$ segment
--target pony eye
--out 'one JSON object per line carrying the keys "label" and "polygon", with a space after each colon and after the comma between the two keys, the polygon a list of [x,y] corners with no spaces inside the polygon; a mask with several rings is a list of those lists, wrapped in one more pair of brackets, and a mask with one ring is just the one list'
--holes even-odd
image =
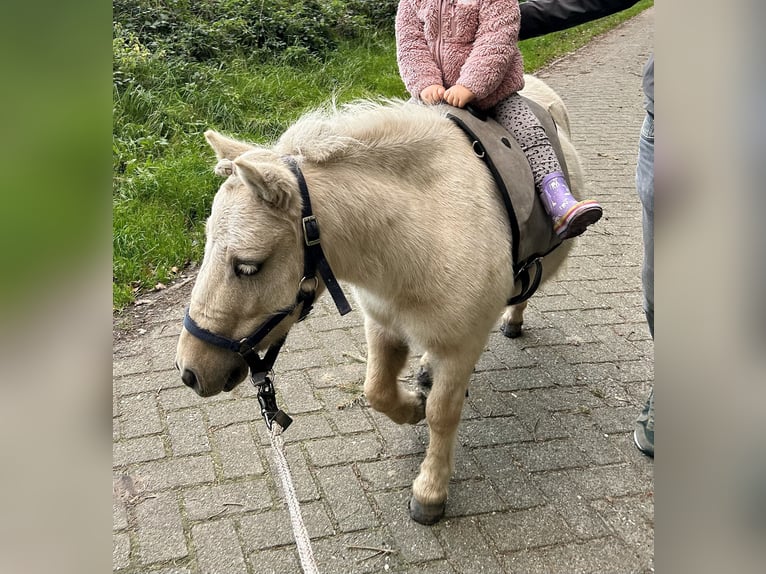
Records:
{"label": "pony eye", "polygon": [[236,276],[251,276],[257,274],[261,267],[260,263],[253,262],[237,262],[234,267]]}

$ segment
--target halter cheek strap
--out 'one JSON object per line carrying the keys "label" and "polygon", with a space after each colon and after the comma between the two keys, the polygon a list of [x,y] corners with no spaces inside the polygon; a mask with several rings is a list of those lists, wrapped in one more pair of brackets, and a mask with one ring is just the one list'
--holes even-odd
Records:
{"label": "halter cheek strap", "polygon": [[[313,214],[310,197],[305,179],[293,156],[283,156],[283,160],[295,176],[297,180],[302,200],[302,225],[305,246],[304,255],[304,281],[315,277],[317,269],[334,302],[340,314],[344,315],[352,310],[327,261],[320,242],[320,235],[319,226],[316,218]],[[312,291],[312,300],[310,304],[314,303]]]}

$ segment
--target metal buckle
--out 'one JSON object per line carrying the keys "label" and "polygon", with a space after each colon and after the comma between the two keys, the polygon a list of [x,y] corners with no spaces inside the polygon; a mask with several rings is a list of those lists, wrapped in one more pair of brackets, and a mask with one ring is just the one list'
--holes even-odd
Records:
{"label": "metal buckle", "polygon": [[[319,228],[318,224],[314,215],[310,215],[302,219],[302,224],[304,235],[304,240],[306,245],[310,247],[316,245],[320,244]],[[316,233],[315,232],[316,238],[309,240],[309,232],[307,228],[307,223],[312,224],[313,229]]]}
{"label": "metal buckle", "polygon": [[276,398],[275,389],[271,378],[272,372],[266,373],[258,373],[258,383],[256,380],[256,373],[251,374],[251,379],[254,386],[258,389],[257,396],[261,409],[261,413],[269,431],[272,431],[272,423],[275,422],[281,427],[282,431],[286,430],[292,422],[292,418],[279,408],[276,403]]}

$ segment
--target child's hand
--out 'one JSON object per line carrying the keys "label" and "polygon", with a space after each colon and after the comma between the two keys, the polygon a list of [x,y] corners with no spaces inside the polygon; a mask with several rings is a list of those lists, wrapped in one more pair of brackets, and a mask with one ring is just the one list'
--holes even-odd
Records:
{"label": "child's hand", "polygon": [[437,104],[442,101],[442,99],[445,93],[445,88],[440,85],[432,85],[423,89],[420,94],[420,99],[426,103],[432,105]]}
{"label": "child's hand", "polygon": [[475,99],[475,95],[467,88],[461,85],[456,84],[444,92],[443,96],[445,101],[449,104],[456,107],[462,108]]}

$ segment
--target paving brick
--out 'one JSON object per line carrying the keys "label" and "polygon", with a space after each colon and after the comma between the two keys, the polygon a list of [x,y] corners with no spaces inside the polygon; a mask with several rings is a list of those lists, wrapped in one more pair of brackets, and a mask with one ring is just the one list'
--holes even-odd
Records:
{"label": "paving brick", "polygon": [[313,336],[319,341],[327,356],[334,364],[343,364],[361,358],[366,360],[366,346],[360,338],[355,330],[334,330],[328,333],[317,333]]}
{"label": "paving brick", "polygon": [[130,539],[128,533],[115,533],[113,536],[113,557],[112,562],[114,571],[129,566],[130,560]]}
{"label": "paving brick", "polygon": [[182,330],[183,318],[183,313],[178,313],[177,317],[168,320],[156,325],[150,330],[149,335],[150,339],[168,338],[175,342],[176,342]]}
{"label": "paving brick", "polygon": [[162,389],[177,388],[182,386],[188,392],[191,390],[184,386],[176,370],[162,370],[160,371],[152,370],[143,373],[133,374],[119,378],[115,380],[115,387],[118,395],[123,396],[141,393],[156,393]]}
{"label": "paving brick", "polygon": [[400,491],[374,494],[374,498],[382,515],[382,519],[392,537],[394,545],[399,551],[401,558],[408,563],[416,563],[444,558],[445,554],[432,528],[416,523],[409,518],[408,503],[411,494],[410,489]]}
{"label": "paving brick", "polygon": [[372,420],[383,442],[383,453],[387,456],[405,456],[413,454],[425,453],[427,441],[427,428],[422,423],[419,425],[400,425],[395,423],[380,413],[371,410],[370,413]]}
{"label": "paving brick", "polygon": [[163,458],[166,456],[163,437],[158,435],[154,435],[121,441],[113,444],[113,466],[121,466],[140,462],[144,462]]}
{"label": "paving brick", "polygon": [[[509,416],[513,414],[513,410],[508,400],[506,394],[493,390],[489,382],[489,378],[484,376],[486,374],[476,374],[469,388],[469,397],[465,400],[473,409],[473,413],[471,418],[476,418]],[[467,419],[465,411],[463,415]]]}
{"label": "paving brick", "polygon": [[462,517],[507,509],[502,500],[494,490],[489,480],[474,479],[451,483],[445,514],[446,517]]}
{"label": "paving brick", "polygon": [[226,478],[233,478],[252,475],[260,475],[264,473],[264,468],[259,454],[260,446],[253,436],[250,425],[246,424],[238,424],[219,429],[212,433],[219,461],[222,467],[222,476]]}
{"label": "paving brick", "polygon": [[334,365],[333,361],[323,349],[311,349],[292,352],[284,352],[280,354],[279,360],[276,366],[278,373],[288,373],[292,371],[299,371],[306,368],[317,367],[324,368]]}
{"label": "paving brick", "polygon": [[593,510],[590,504],[580,493],[570,471],[551,471],[553,472],[538,473],[532,476],[533,481],[540,491],[544,493],[547,503],[558,511],[578,537],[582,539],[601,538],[612,534],[601,516]]}
{"label": "paving brick", "polygon": [[124,438],[131,438],[144,435],[156,433],[162,431],[162,422],[157,408],[157,404],[153,394],[142,394],[122,398],[120,402],[120,413],[121,433]]}
{"label": "paving brick", "polygon": [[113,496],[113,530],[121,530],[128,527],[128,518],[126,509],[121,499],[117,496]]}
{"label": "paving brick", "polygon": [[184,490],[183,497],[186,516],[191,520],[206,520],[211,518],[264,510],[272,508],[275,502],[266,477],[261,479],[249,479],[210,486],[189,488]]}
{"label": "paving brick", "polygon": [[644,560],[649,561],[654,555],[654,538],[653,495],[641,495],[617,499],[612,498],[591,501],[591,505],[595,510],[629,547],[637,551]]}
{"label": "paving brick", "polygon": [[540,492],[535,486],[530,474],[519,469],[512,456],[512,446],[503,446],[495,448],[477,449],[474,454],[481,468],[481,473],[489,479],[493,486],[495,491],[501,498],[506,508],[515,509],[523,509],[544,504],[545,500]]}
{"label": "paving brick", "polygon": [[589,411],[591,417],[598,427],[603,433],[608,435],[631,432],[633,431],[635,421],[641,409],[636,406],[625,406],[623,407],[607,407],[595,408]]}
{"label": "paving brick", "polygon": [[209,425],[214,428],[230,424],[243,422],[258,421],[262,420],[260,406],[256,398],[251,398],[233,399],[215,403],[203,403],[208,419]]}
{"label": "paving brick", "polygon": [[136,354],[122,358],[113,359],[113,376],[118,377],[145,372],[151,369],[151,365],[150,361],[145,354],[141,353],[142,354]]}
{"label": "paving brick", "polygon": [[147,564],[185,557],[188,554],[178,502],[174,493],[168,492],[156,494],[154,498],[147,498],[135,505],[134,511],[136,517],[139,553],[141,564]]}
{"label": "paving brick", "polygon": [[144,463],[134,467],[134,473],[137,479],[143,481],[153,490],[159,490],[181,486],[185,486],[213,481],[215,477],[212,459],[208,456],[202,455]]}
{"label": "paving brick", "polygon": [[[177,346],[177,338],[173,337],[167,337],[163,338],[154,338],[148,343],[151,350],[151,362],[153,369],[160,370],[167,370],[174,375],[172,378],[181,384],[180,377],[174,367],[175,361],[175,357]],[[182,323],[183,319],[181,316],[178,323]]]}
{"label": "paving brick", "polygon": [[252,571],[257,574],[284,574],[301,572],[301,566],[297,551],[293,546],[287,546],[282,548],[259,550],[254,551],[248,554],[248,560],[251,565]]}
{"label": "paving brick", "polygon": [[341,532],[348,532],[376,527],[378,523],[376,516],[367,499],[361,485],[352,468],[348,467],[333,467],[317,469],[317,478],[323,493],[323,498],[330,507],[335,520]]}
{"label": "paving brick", "polygon": [[521,345],[509,343],[506,338],[492,348],[493,355],[507,368],[512,369],[522,367],[533,367],[539,365],[539,361],[533,356],[526,352],[526,348]]}
{"label": "paving brick", "polygon": [[514,391],[524,389],[530,389],[550,387],[555,384],[553,378],[542,368],[538,366],[531,367],[518,367],[509,369],[507,372],[487,378],[491,387],[497,391]]}
{"label": "paving brick", "polygon": [[354,362],[325,368],[306,369],[312,385],[318,388],[322,388],[335,387],[339,385],[353,385],[357,384],[361,387],[364,383],[366,371],[366,364],[355,360]]}
{"label": "paving brick", "polygon": [[629,548],[613,537],[603,539],[522,551],[501,558],[506,572],[524,574],[582,574],[589,573],[620,574],[637,571],[633,566],[637,561]]}
{"label": "paving brick", "polygon": [[379,439],[372,432],[359,435],[350,435],[316,440],[306,444],[306,449],[312,463],[319,467],[359,461],[365,461],[376,459],[381,455],[382,447]]}
{"label": "paving brick", "polygon": [[458,430],[458,439],[463,446],[470,447],[481,447],[511,443],[511,442],[528,441],[532,439],[531,433],[528,432],[517,417],[497,417],[472,421],[463,421]]}
{"label": "paving brick", "polygon": [[572,541],[576,538],[574,533],[554,508],[547,506],[501,514],[485,515],[477,518],[485,534],[501,552],[510,552],[530,548]]}
{"label": "paving brick", "polygon": [[487,541],[481,533],[476,518],[471,517],[467,518],[453,518],[446,520],[435,529],[438,538],[447,555],[447,561],[458,572],[479,572],[489,574],[503,574],[504,572],[497,559],[492,552],[488,552]]}
{"label": "paving brick", "polygon": [[229,520],[220,520],[212,522],[199,524],[192,527],[191,534],[195,549],[198,568],[201,574],[216,574],[224,572],[228,574],[247,574],[247,569],[242,551],[240,547],[233,522]]}
{"label": "paving brick", "polygon": [[564,439],[515,445],[512,451],[513,458],[520,464],[522,469],[531,472],[551,470],[559,470],[569,468],[581,468],[592,463],[579,448],[577,439]]}
{"label": "paving brick", "polygon": [[629,464],[599,467],[583,469],[572,473],[573,478],[578,485],[583,496],[589,499],[608,497],[618,497],[643,493],[652,488],[652,486],[633,473]]}
{"label": "paving brick", "polygon": [[371,491],[399,489],[409,487],[419,471],[422,456],[402,458],[390,458],[373,462],[357,464],[363,484]]}
{"label": "paving brick", "polygon": [[351,393],[338,389],[326,389],[317,393],[324,406],[324,411],[331,424],[342,434],[360,433],[366,431],[374,431],[374,426],[367,413],[370,407],[364,406],[366,402],[361,394]]}
{"label": "paving brick", "polygon": [[322,408],[322,404],[315,396],[313,389],[310,385],[307,377],[304,372],[295,372],[280,378],[278,382],[280,395],[283,401],[283,405],[280,405],[283,410],[291,415],[301,413],[320,410]]}
{"label": "paving brick", "polygon": [[[211,406],[210,398],[202,398],[185,386],[183,387],[164,389],[158,393],[159,403],[165,412],[192,407]],[[225,399],[230,397],[224,395],[219,395]],[[217,396],[211,399],[217,399]]]}
{"label": "paving brick", "polygon": [[[404,564],[396,546],[385,532],[381,530],[369,530],[338,535],[318,541],[313,545],[319,571],[323,574],[364,574],[377,573],[389,571],[394,572],[420,572],[419,568],[411,569]],[[390,553],[377,551],[379,549],[392,551]]]}
{"label": "paving brick", "polygon": [[173,454],[177,456],[207,452],[211,449],[207,433],[207,426],[201,410],[192,408],[176,411],[172,411],[166,414],[167,427]]}

